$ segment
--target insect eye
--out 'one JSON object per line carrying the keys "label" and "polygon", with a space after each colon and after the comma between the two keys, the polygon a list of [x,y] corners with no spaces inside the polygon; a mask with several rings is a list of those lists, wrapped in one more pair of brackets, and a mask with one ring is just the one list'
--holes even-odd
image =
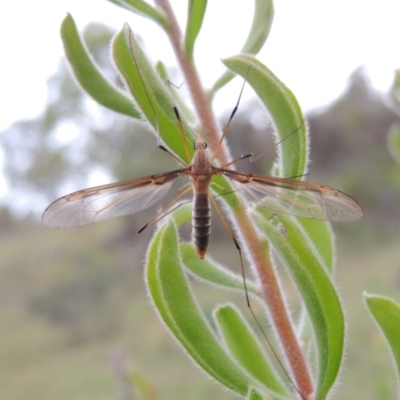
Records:
{"label": "insect eye", "polygon": [[205,142],[202,143],[204,143],[204,147],[207,148],[208,146],[209,145]]}
{"label": "insect eye", "polygon": [[196,150],[196,142],[194,142],[193,145],[193,149]]}

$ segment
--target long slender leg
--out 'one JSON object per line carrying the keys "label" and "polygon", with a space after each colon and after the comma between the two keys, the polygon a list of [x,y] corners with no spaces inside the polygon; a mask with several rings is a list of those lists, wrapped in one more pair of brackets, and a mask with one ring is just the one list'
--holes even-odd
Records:
{"label": "long slender leg", "polygon": [[192,190],[192,187],[189,187],[177,196],[160,211],[153,217],[152,217],[150,221],[141,228],[138,232],[139,234],[143,231],[148,227],[152,225],[158,221],[166,215],[167,214],[164,215],[172,205],[186,194]]}
{"label": "long slender leg", "polygon": [[251,306],[250,298],[248,292],[247,286],[244,266],[242,252],[240,246],[233,233],[227,221],[214,198],[213,195],[209,194],[210,199],[229,234],[231,237],[239,254],[240,259],[241,271],[245,293],[246,301],[248,307],[252,316],[260,330],[263,336],[267,342],[271,350],[283,371],[297,392],[303,400],[307,400],[299,390],[292,379],[281,361],[279,356],[264,330],[261,324],[257,318]]}
{"label": "long slender leg", "polygon": [[246,76],[244,81],[236,104],[232,112],[228,121],[223,130],[223,132],[220,139],[218,144],[211,158],[212,162],[218,153],[224,139],[229,129],[230,125],[237,110],[238,109],[241,98],[247,78],[250,69],[250,65],[249,65],[246,72]]}
{"label": "long slender leg", "polygon": [[178,124],[182,139],[186,155],[187,155],[188,159],[188,160],[192,159],[188,148],[187,141],[182,122],[176,102],[171,89],[171,83],[169,80],[169,86],[171,99],[173,104],[173,109],[178,122]]}
{"label": "long slender leg", "polygon": [[[185,163],[178,157],[166,148],[162,142],[161,137],[159,131],[159,126],[158,117],[148,91],[144,83],[143,77],[138,64],[135,54],[132,41],[132,37],[133,33],[127,23],[126,25],[128,32],[129,49],[135,64],[137,66],[137,70],[147,99],[154,115],[156,128],[157,140],[157,146],[166,152],[170,155],[177,161],[184,166],[189,166]],[[182,124],[177,108],[174,103],[174,112],[177,117],[180,131],[184,142],[185,150],[189,160],[190,160],[190,154],[188,150]]]}
{"label": "long slender leg", "polygon": [[[253,156],[250,157],[250,162],[252,162],[252,163],[256,161],[263,156],[268,152],[273,149],[275,148],[283,142],[285,141],[300,130],[303,126],[305,124],[305,120],[303,119],[302,123],[294,130],[278,142],[271,146],[255,157]],[[232,163],[228,164],[229,165]]]}

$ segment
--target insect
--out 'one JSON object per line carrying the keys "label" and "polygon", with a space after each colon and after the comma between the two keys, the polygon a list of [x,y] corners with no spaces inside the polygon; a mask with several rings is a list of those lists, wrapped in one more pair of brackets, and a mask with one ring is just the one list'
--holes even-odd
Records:
{"label": "insect", "polygon": [[[135,213],[155,205],[169,190],[176,178],[180,176],[189,176],[192,185],[179,194],[176,201],[193,189],[193,220],[192,224],[194,241],[200,258],[204,258],[207,251],[211,229],[210,197],[214,201],[209,187],[213,176],[222,175],[235,182],[237,187],[262,206],[279,213],[330,221],[350,221],[362,217],[362,210],[358,203],[350,196],[338,190],[322,185],[290,179],[241,172],[223,167],[214,166],[211,158],[207,153],[207,143],[199,136],[194,145],[195,153],[189,165],[183,168],[167,172],[81,190],[64,196],[50,204],[43,214],[42,223],[52,227],[71,227],[89,224]],[[142,230],[157,219],[153,218]]]}
{"label": "insect", "polygon": [[[225,137],[239,104],[245,81],[237,103],[224,129],[217,147],[212,155],[208,154],[207,143],[199,136],[194,143],[195,152],[189,165],[159,143],[159,147],[174,157],[184,167],[172,171],[76,191],[60,198],[49,205],[42,216],[43,223],[51,227],[71,227],[85,225],[139,212],[157,204],[168,191],[179,176],[189,176],[191,185],[180,193],[175,199],[152,218],[139,232],[156,222],[172,208],[173,204],[189,192],[193,190],[192,225],[192,233],[197,252],[201,260],[205,257],[210,239],[211,227],[211,210],[210,203],[214,204],[236,244],[238,245],[210,190],[213,177],[222,174],[233,184],[234,190],[244,193],[251,202],[274,212],[328,221],[351,221],[362,217],[362,209],[352,197],[338,190],[322,185],[297,180],[240,172],[227,167],[253,155],[248,154],[220,167],[214,165],[213,162]],[[174,104],[174,111],[177,118],[187,156],[189,153],[182,124],[177,107]],[[130,42],[130,50],[135,61],[134,51]]]}

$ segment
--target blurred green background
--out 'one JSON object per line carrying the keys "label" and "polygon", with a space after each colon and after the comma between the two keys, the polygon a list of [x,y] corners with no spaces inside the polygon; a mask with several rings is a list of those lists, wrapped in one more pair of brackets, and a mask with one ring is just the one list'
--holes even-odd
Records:
{"label": "blurred green background", "polygon": [[[76,87],[63,61],[58,71],[49,81],[49,98],[45,113],[34,119],[18,121],[0,134],[0,141],[4,154],[4,172],[14,200],[1,208],[0,275],[0,397],[8,400],[37,399],[134,399],[126,377],[133,371],[141,371],[153,385],[159,399],[236,398],[212,382],[180,351],[152,310],[143,282],[143,261],[152,228],[137,236],[136,231],[151,218],[154,209],[136,216],[70,230],[52,230],[41,225],[36,214],[56,197],[88,185],[91,178],[104,175],[111,181],[136,177],[175,168],[176,163],[166,154],[160,151],[146,124],[134,122],[97,107]],[[346,92],[328,106],[308,113],[307,118],[311,134],[311,159],[309,180],[343,190],[357,199],[364,209],[364,218],[357,223],[335,225],[338,252],[336,282],[342,297],[348,321],[347,358],[336,397],[342,399],[364,399],[392,399],[396,397],[395,373],[384,338],[372,321],[362,302],[362,291],[387,295],[400,302],[400,248],[398,244],[400,205],[400,166],[389,156],[385,136],[394,122],[400,122],[398,111],[391,103],[390,94],[383,95],[373,89],[363,68],[359,68],[350,76]],[[234,156],[267,148],[271,141],[267,117],[256,101],[242,104],[227,138]],[[113,80],[118,81],[108,60],[107,43],[112,33],[103,26],[94,24],[86,29],[85,39],[96,58]],[[231,240],[218,219],[214,216],[211,255],[238,270],[239,263]],[[217,302],[232,301],[245,308],[244,294],[223,292],[201,283],[192,282],[206,312]],[[268,173],[274,156],[272,152],[254,165],[243,162],[239,169]],[[190,241],[189,229],[184,228],[181,236]],[[220,119],[227,121],[230,109]],[[29,205],[31,213],[21,212]]]}

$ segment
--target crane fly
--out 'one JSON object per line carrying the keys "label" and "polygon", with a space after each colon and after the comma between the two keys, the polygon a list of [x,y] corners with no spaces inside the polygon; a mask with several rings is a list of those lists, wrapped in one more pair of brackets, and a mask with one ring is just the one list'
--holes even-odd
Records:
{"label": "crane fly", "polygon": [[[181,191],[172,201],[152,218],[139,232],[152,225],[170,212],[175,204],[189,192],[193,190],[192,223],[192,235],[199,258],[203,259],[207,252],[211,231],[211,203],[214,205],[224,224],[234,241],[239,253],[247,305],[284,372],[300,396],[305,399],[284,367],[251,307],[247,290],[242,257],[240,248],[228,223],[220,210],[210,189],[212,184],[219,185],[212,179],[217,176],[224,176],[231,184],[234,192],[241,192],[252,204],[269,210],[275,213],[281,213],[301,217],[338,222],[356,220],[362,216],[361,206],[352,197],[338,190],[326,186],[297,180],[236,171],[228,167],[247,158],[254,159],[251,154],[242,156],[222,166],[215,166],[214,162],[238,107],[246,80],[245,78],[237,103],[232,112],[214,152],[210,156],[206,141],[201,137],[197,137],[194,144],[194,154],[190,162],[186,163],[179,157],[163,146],[158,134],[158,146],[181,164],[182,168],[171,171],[94,187],[77,191],[62,197],[50,204],[45,211],[42,218],[43,223],[51,227],[72,227],[79,226],[137,213],[157,204],[169,190],[178,177],[187,176],[190,180],[190,186]],[[144,83],[132,46],[130,28],[128,28],[130,50],[146,95],[156,120],[157,116]],[[177,107],[173,106],[186,154],[190,161],[190,155],[183,126]],[[285,140],[300,128],[296,128]]]}
{"label": "crane fly", "polygon": [[[158,138],[160,148],[167,152],[184,167],[167,172],[94,187],[77,191],[60,198],[49,205],[42,216],[43,223],[51,227],[74,227],[102,221],[112,218],[133,214],[144,210],[158,203],[169,190],[176,179],[181,176],[189,176],[191,186],[182,191],[175,199],[152,218],[139,232],[156,222],[170,210],[173,204],[189,192],[193,190],[192,225],[192,233],[197,252],[201,260],[205,257],[210,239],[211,227],[211,213],[210,200],[214,205],[239,250],[238,245],[210,190],[213,177],[219,175],[226,177],[233,184],[234,190],[244,193],[250,202],[273,212],[308,218],[331,221],[351,221],[362,217],[362,210],[357,201],[345,193],[327,186],[296,180],[236,171],[227,167],[246,158],[252,159],[252,154],[245,155],[220,167],[214,165],[213,161],[219,150],[238,107],[246,79],[244,82],[237,103],[222,133],[219,143],[211,156],[208,153],[207,144],[201,137],[197,137],[194,146],[194,155],[188,164],[164,147]],[[190,158],[182,123],[177,108],[174,104],[174,111],[176,116],[186,153]],[[139,75],[151,107],[155,113],[138,67]],[[128,41],[133,59],[137,65],[131,41]]]}
{"label": "crane fly", "polygon": [[[361,207],[352,197],[338,190],[322,185],[290,179],[241,172],[223,167],[214,166],[210,157],[207,153],[207,144],[200,136],[195,143],[195,153],[189,165],[183,168],[167,172],[81,190],[62,197],[50,204],[43,214],[43,223],[51,227],[74,227],[102,221],[112,218],[129,215],[146,209],[158,203],[171,187],[176,178],[180,176],[189,176],[192,186],[179,194],[176,200],[193,189],[193,236],[200,258],[205,258],[211,230],[210,197],[213,201],[210,186],[213,176],[222,175],[233,181],[238,189],[248,195],[250,201],[275,212],[310,218],[337,222],[356,220],[362,216]],[[159,218],[153,218],[145,227],[150,225]]]}

